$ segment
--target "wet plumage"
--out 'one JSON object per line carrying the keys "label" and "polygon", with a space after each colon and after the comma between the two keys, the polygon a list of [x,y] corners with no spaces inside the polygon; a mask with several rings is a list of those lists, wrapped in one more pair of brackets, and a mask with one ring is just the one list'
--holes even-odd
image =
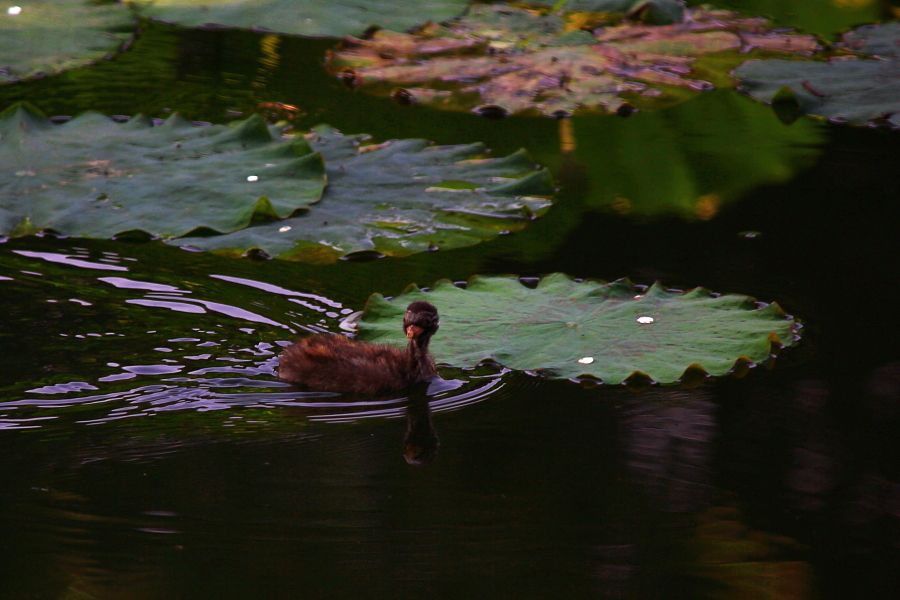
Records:
{"label": "wet plumage", "polygon": [[401,391],[416,383],[436,376],[436,370],[428,349],[431,336],[438,330],[439,322],[436,308],[428,302],[417,301],[409,304],[402,327],[409,341],[406,350],[384,345],[355,341],[341,335],[319,335],[302,339],[285,349],[279,357],[278,378],[312,390],[368,394],[382,394]]}

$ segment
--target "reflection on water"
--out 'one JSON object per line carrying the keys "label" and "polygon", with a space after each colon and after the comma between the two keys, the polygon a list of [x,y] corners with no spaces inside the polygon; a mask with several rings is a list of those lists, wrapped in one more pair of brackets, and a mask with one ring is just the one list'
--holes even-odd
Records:
{"label": "reflection on water", "polygon": [[[39,333],[45,345],[52,339],[57,348],[42,359],[67,361],[60,373],[30,381],[19,372],[9,372],[2,384],[9,390],[0,404],[0,429],[36,429],[58,421],[92,425],[173,411],[234,411],[240,409],[289,409],[286,414],[301,414],[312,421],[351,422],[367,418],[399,418],[407,414],[405,397],[364,401],[344,400],[338,394],[298,391],[276,380],[277,354],[299,332],[318,333],[339,331],[339,321],[354,310],[325,296],[242,277],[211,274],[174,283],[159,279],[132,258],[106,253],[98,258],[85,248],[75,247],[66,252],[12,251],[21,260],[19,265],[7,264],[4,286],[12,299],[21,288],[21,304],[33,303],[36,296],[51,304],[69,299],[81,307],[113,308],[120,330],[96,332],[73,327],[62,310],[60,320]],[[451,371],[454,378],[434,380],[427,391],[433,412],[452,410],[481,401],[502,384],[503,371]],[[130,272],[127,276],[110,276],[102,273],[111,270]],[[71,360],[72,353],[88,352],[86,360]],[[148,308],[150,319],[128,307]],[[222,427],[232,427],[231,417],[223,417]],[[412,427],[413,439],[422,428]],[[215,291],[205,278],[217,282]],[[62,265],[51,272],[46,265]],[[226,303],[211,298],[232,298]],[[254,294],[251,299],[242,293],[247,290]],[[22,282],[23,272],[32,278]],[[34,270],[14,269],[25,265]],[[427,416],[415,422],[430,422]]]}
{"label": "reflection on water", "polygon": [[724,483],[752,498],[758,514],[769,526],[792,532],[802,543],[812,545],[819,560],[821,582],[819,589],[829,589],[829,598],[857,594],[869,597],[888,597],[900,584],[900,572],[883,566],[900,561],[900,470],[900,447],[896,433],[900,424],[900,364],[893,363],[875,370],[862,387],[839,385],[820,379],[803,379],[787,389],[761,383],[744,389],[730,388],[727,406],[720,416],[723,431],[718,469],[728,473]]}
{"label": "reflection on water", "polygon": [[422,466],[430,464],[436,457],[439,444],[439,440],[432,419],[428,399],[422,396],[411,398],[406,408],[407,418],[407,430],[403,440],[404,446],[404,457],[409,465]]}
{"label": "reflection on water", "polygon": [[695,512],[703,510],[710,504],[714,492],[711,466],[713,447],[717,430],[715,423],[715,406],[709,392],[701,390],[691,391],[675,389],[657,388],[635,396],[622,408],[624,444],[628,455],[628,464],[632,478],[644,491],[658,509],[673,512]]}
{"label": "reflection on water", "polygon": [[708,221],[727,205],[736,201],[749,191],[763,185],[787,181],[800,171],[812,165],[820,153],[825,131],[822,124],[809,119],[797,121],[790,127],[784,125],[768,106],[734,94],[729,89],[704,94],[694,100],[664,110],[637,114],[625,120],[617,117],[573,119],[574,124],[561,135],[563,155],[576,162],[588,165],[587,176],[593,191],[589,204],[595,207],[607,207],[615,213],[641,217],[673,214],[687,218]]}

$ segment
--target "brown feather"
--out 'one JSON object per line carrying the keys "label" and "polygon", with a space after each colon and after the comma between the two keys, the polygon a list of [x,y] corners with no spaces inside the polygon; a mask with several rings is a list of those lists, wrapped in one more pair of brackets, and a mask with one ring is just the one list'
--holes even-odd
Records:
{"label": "brown feather", "polygon": [[436,375],[434,364],[427,350],[430,338],[438,327],[437,313],[433,306],[423,301],[411,304],[404,322],[404,331],[408,331],[411,326],[416,334],[410,339],[407,349],[403,350],[389,346],[355,341],[341,335],[319,335],[302,339],[285,349],[279,357],[278,378],[313,390],[367,394],[382,394],[400,391],[418,382]]}

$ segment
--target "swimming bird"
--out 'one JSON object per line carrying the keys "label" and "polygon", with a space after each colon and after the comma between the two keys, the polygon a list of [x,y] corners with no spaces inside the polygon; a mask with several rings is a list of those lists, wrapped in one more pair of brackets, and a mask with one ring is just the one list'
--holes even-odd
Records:
{"label": "swimming bird", "polygon": [[426,301],[417,301],[408,305],[403,321],[403,330],[409,341],[405,350],[386,345],[356,341],[341,335],[318,335],[302,339],[285,349],[279,357],[278,378],[311,390],[365,394],[384,394],[398,392],[437,375],[434,362],[428,351],[430,339],[439,328],[438,310]]}

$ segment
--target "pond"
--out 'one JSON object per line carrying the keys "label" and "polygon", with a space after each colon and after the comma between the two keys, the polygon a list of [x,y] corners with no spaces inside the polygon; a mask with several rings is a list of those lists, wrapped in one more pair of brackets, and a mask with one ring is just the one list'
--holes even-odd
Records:
{"label": "pond", "polygon": [[[534,162],[550,169],[558,188],[552,208],[525,228],[469,247],[320,264],[223,256],[154,241],[82,239],[43,233],[0,242],[0,287],[6,316],[0,322],[0,598],[410,598],[888,598],[900,588],[900,299],[900,209],[900,131],[875,127],[851,127],[806,117],[785,126],[769,107],[726,88],[659,111],[565,119],[513,117],[492,121],[468,112],[445,112],[349,91],[321,66],[334,41],[237,30],[193,30],[147,21],[131,49],[109,61],[49,77],[0,86],[0,109],[24,99],[51,116],[89,111],[224,123],[247,117],[261,103],[283,102],[303,110],[294,124],[299,131],[324,122],[347,134],[370,133],[374,142],[420,137],[442,145],[482,142],[500,157],[524,148]],[[275,380],[280,347],[306,334],[341,331],[341,319],[361,309],[372,292],[396,297],[408,285],[505,273],[531,279],[552,273],[610,281],[626,276],[637,284],[744,294],[780,305],[803,323],[799,343],[742,377],[711,378],[697,389],[657,385],[639,394],[613,385],[585,386],[488,365],[470,369],[440,366],[444,383],[422,396],[358,399],[294,389]],[[824,35],[882,17],[888,3],[727,1],[722,4]],[[410,465],[403,454],[409,443],[428,448],[427,464]]]}

